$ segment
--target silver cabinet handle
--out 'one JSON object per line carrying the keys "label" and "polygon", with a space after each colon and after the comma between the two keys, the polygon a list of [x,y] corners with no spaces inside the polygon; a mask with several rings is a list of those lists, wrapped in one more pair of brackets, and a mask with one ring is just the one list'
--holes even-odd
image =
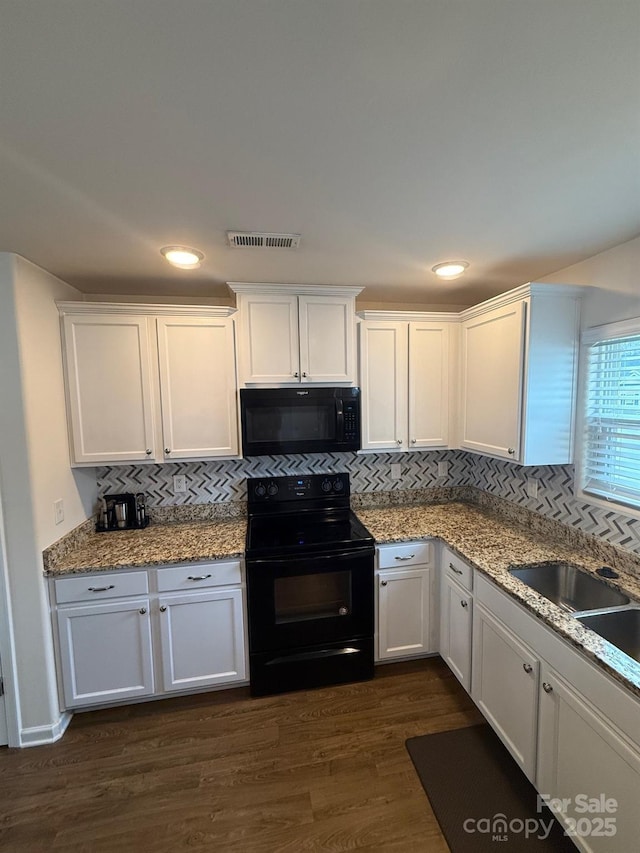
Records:
{"label": "silver cabinet handle", "polygon": [[145,450],[147,456],[152,454],[152,449],[149,448]]}
{"label": "silver cabinet handle", "polygon": [[142,615],[145,615],[147,612],[146,607],[145,609],[144,607],[139,609],[139,613]]}
{"label": "silver cabinet handle", "polygon": [[546,682],[543,682],[543,688],[546,693],[549,694],[553,691],[553,689],[552,685]]}
{"label": "silver cabinet handle", "polygon": [[293,375],[295,378],[299,378],[299,374],[298,372],[294,372]]}
{"label": "silver cabinet handle", "polygon": [[305,378],[307,377],[307,373],[306,372],[302,372],[301,376]]}
{"label": "silver cabinet handle", "polygon": [[381,582],[381,586],[384,587],[386,587],[388,583],[386,580],[382,580]]}
{"label": "silver cabinet handle", "polygon": [[449,568],[455,573],[459,575],[463,575],[463,571],[457,568],[451,563],[449,563]]}
{"label": "silver cabinet handle", "polygon": [[409,554],[411,555],[401,556],[395,556],[394,560],[401,561],[407,561],[412,559],[415,558],[415,554]]}
{"label": "silver cabinet handle", "polygon": [[417,443],[417,439],[413,438],[411,440],[411,444],[415,445]]}
{"label": "silver cabinet handle", "polygon": [[508,448],[508,454],[510,455],[514,455],[515,453],[515,449],[513,448]]}
{"label": "silver cabinet handle", "polygon": [[159,609],[161,613],[162,612],[166,612],[167,608],[166,605],[161,605]]}
{"label": "silver cabinet handle", "polygon": [[167,455],[171,453],[171,449],[169,448],[165,448],[164,451]]}
{"label": "silver cabinet handle", "polygon": [[211,574],[205,574],[207,575],[195,576],[188,576],[188,580],[193,581],[200,581],[205,580],[211,578]]}
{"label": "silver cabinet handle", "polygon": [[461,605],[463,608],[467,608],[468,606],[468,602],[465,600],[461,600]]}
{"label": "silver cabinet handle", "polygon": [[527,663],[523,663],[523,668],[526,673],[529,674],[533,671],[533,668],[531,664]]}
{"label": "silver cabinet handle", "polygon": [[89,587],[88,590],[89,591],[97,593],[104,592],[109,590],[115,588],[115,585],[111,584],[110,585],[102,587]]}
{"label": "silver cabinet handle", "polygon": [[396,441],[397,445],[401,445],[402,444],[402,440],[401,439],[397,439]]}

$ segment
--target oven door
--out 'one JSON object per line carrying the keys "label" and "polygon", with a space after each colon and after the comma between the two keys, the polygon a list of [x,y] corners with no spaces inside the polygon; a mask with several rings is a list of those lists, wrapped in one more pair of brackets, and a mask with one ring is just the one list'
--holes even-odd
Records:
{"label": "oven door", "polygon": [[247,560],[247,579],[250,652],[259,652],[294,649],[348,639],[373,636],[374,614],[373,549],[361,550],[318,556],[297,555],[293,557]]}

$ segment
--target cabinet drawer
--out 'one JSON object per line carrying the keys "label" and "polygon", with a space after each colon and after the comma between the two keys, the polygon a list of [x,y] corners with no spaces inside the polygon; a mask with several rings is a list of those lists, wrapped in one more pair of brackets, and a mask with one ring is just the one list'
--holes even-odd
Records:
{"label": "cabinet drawer", "polygon": [[466,562],[454,554],[448,548],[443,548],[442,555],[442,563],[443,569],[446,575],[454,580],[465,589],[471,591],[473,588],[473,570]]}
{"label": "cabinet drawer", "polygon": [[125,596],[148,594],[148,580],[146,571],[137,571],[135,572],[105,573],[101,575],[83,575],[55,580],[55,587],[56,599],[58,603],[98,601],[102,599],[118,598]]}
{"label": "cabinet drawer", "polygon": [[378,566],[380,569],[393,568],[400,568],[413,565],[422,564],[430,564],[432,560],[432,543],[428,541],[419,541],[407,543],[384,545],[378,546]]}
{"label": "cabinet drawer", "polygon": [[242,579],[240,560],[203,564],[193,564],[185,566],[158,569],[157,574],[158,592],[174,591],[195,590],[208,587],[240,584]]}

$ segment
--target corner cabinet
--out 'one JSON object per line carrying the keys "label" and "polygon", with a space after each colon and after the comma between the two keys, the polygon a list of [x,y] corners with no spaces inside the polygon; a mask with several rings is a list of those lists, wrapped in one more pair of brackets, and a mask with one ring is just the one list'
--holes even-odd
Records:
{"label": "corner cabinet", "polygon": [[366,311],[358,314],[362,320],[359,327],[360,369],[360,383],[362,390],[362,450],[413,450],[449,447],[450,398],[458,330],[457,315],[420,314],[412,312],[392,312]]}
{"label": "corner cabinet", "polygon": [[95,303],[58,303],[62,317],[64,365],[72,465],[116,464],[137,461],[161,462],[176,459],[201,459],[235,456],[239,453],[233,308],[193,309],[188,307]]}
{"label": "corner cabinet", "polygon": [[308,384],[343,385],[354,384],[356,379],[355,338],[355,298],[361,289],[317,286],[256,284],[229,282],[228,287],[236,293],[239,316],[239,377],[242,385],[269,385]]}
{"label": "corner cabinet", "polygon": [[564,464],[572,462],[579,330],[580,288],[530,283],[462,312],[460,427],[460,448],[510,460],[526,465]]}
{"label": "corner cabinet", "polygon": [[107,572],[52,579],[51,584],[52,613],[62,706],[68,710],[99,706],[235,684],[247,679],[242,569],[238,560],[143,570]]}

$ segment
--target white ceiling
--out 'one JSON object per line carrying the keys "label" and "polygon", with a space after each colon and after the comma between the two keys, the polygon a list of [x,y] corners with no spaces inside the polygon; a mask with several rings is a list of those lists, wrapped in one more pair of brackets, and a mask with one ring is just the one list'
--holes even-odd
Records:
{"label": "white ceiling", "polygon": [[[366,285],[364,301],[467,304],[559,269],[640,234],[640,3],[636,0],[55,0],[0,0],[0,249],[19,253],[88,293],[226,296],[226,280]],[[303,241],[298,252],[233,250],[225,246],[226,229],[301,232]],[[158,254],[167,243],[193,244],[207,254],[200,271],[174,271]],[[455,282],[438,282],[429,270],[434,263],[460,257],[472,262],[467,275]]]}

